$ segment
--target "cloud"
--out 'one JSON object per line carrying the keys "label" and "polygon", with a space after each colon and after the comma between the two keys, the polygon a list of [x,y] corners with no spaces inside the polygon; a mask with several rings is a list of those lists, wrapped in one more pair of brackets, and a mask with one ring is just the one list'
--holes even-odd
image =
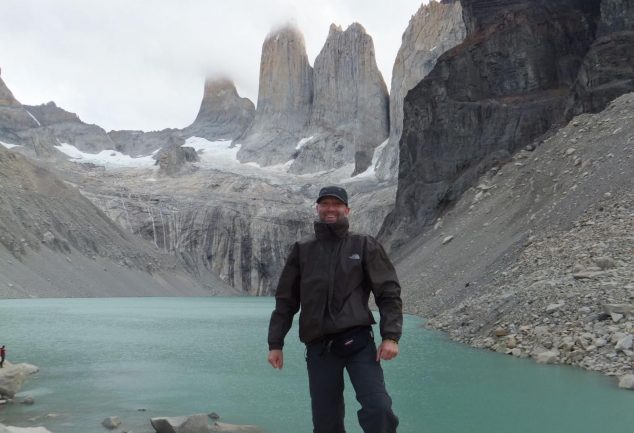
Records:
{"label": "cloud", "polygon": [[205,77],[209,75],[227,75],[233,79],[240,93],[256,103],[261,49],[264,39],[272,27],[288,21],[295,23],[304,34],[309,60],[313,63],[327,36],[330,22],[346,26],[355,21],[361,22],[374,40],[378,64],[388,85],[393,62],[409,18],[420,6],[420,1],[402,0],[396,2],[349,0],[323,0],[319,2],[304,0],[179,0],[110,0],[106,2],[75,0],[40,1],[36,0],[3,0],[3,9],[0,30],[0,63],[3,78],[18,100],[26,104],[35,105],[53,100],[63,108],[76,113],[86,122],[95,123],[107,129],[135,129],[150,130],[185,126],[193,121],[199,107]]}

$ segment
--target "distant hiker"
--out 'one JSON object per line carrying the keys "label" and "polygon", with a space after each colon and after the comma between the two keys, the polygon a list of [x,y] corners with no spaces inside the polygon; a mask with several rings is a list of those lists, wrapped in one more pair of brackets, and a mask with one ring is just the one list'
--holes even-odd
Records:
{"label": "distant hiker", "polygon": [[4,345],[3,344],[0,348],[0,368],[3,368],[3,364],[5,359],[6,354],[6,350]]}
{"label": "distant hiker", "polygon": [[[344,433],[343,369],[347,370],[361,408],[358,412],[358,419],[364,433],[395,433],[399,422],[392,410],[392,401],[386,390],[380,360],[389,360],[398,355],[402,326],[402,303],[399,283],[393,266],[383,248],[372,236],[348,232],[348,217],[349,212],[347,192],[343,188],[331,186],[320,189],[316,204],[317,219],[314,223],[315,234],[294,244],[281,274],[276,291],[276,305],[270,320],[268,338],[269,349],[268,362],[275,368],[282,368],[284,339],[292,325],[293,317],[301,309],[299,323],[299,338],[307,346],[306,353],[314,433]],[[383,341],[377,349],[374,343],[371,325],[375,322],[367,304],[371,292],[380,311],[380,333]]]}

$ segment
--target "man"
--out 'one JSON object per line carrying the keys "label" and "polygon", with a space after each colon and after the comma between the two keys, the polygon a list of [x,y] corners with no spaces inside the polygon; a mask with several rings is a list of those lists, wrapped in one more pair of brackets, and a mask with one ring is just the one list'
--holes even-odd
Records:
{"label": "man", "polygon": [[[346,368],[362,408],[358,412],[358,420],[365,433],[395,433],[398,421],[391,408],[391,399],[386,392],[380,360],[389,360],[398,355],[402,326],[402,304],[399,284],[394,268],[382,247],[373,237],[348,232],[348,218],[349,212],[347,192],[343,188],[331,186],[322,188],[316,201],[317,220],[314,224],[315,235],[294,244],[279,280],[276,293],[276,306],[271,317],[268,336],[269,350],[268,361],[275,368],[282,368],[284,339],[292,324],[293,317],[301,307],[299,326],[300,340],[307,345],[306,353],[312,409],[314,433],[344,433],[343,369]],[[371,326],[375,321],[367,305],[371,291],[380,312],[380,333],[383,341],[377,349],[374,343]]]}
{"label": "man", "polygon": [[3,365],[5,360],[6,354],[6,350],[4,345],[3,344],[0,348],[0,368],[3,368]]}

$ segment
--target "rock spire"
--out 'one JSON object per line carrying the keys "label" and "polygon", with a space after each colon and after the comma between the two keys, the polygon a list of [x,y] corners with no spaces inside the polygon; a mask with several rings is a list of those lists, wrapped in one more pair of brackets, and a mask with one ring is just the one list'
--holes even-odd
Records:
{"label": "rock spire", "polygon": [[300,133],[307,123],[309,119],[313,93],[313,72],[308,60],[303,36],[294,26],[288,25],[270,33],[263,43],[260,70],[258,100],[254,121],[244,134],[236,140],[241,146],[238,156],[242,162],[254,161],[262,165],[276,164],[289,160],[298,142],[301,138]]}
{"label": "rock spire", "polygon": [[374,48],[372,39],[360,23],[353,23],[344,32],[340,26],[331,25],[328,37],[323,48],[315,60],[314,71],[314,97],[309,129],[306,135],[314,137],[305,144],[292,167],[293,171],[317,170],[332,168],[351,162],[355,162],[355,174],[364,171],[371,162],[373,151],[387,136],[389,129],[389,99],[386,85],[376,64]]}
{"label": "rock spire", "polygon": [[229,78],[222,78],[208,78],[205,82],[203,98],[198,114],[193,124],[186,128],[183,133],[199,136],[210,140],[227,139],[234,139],[243,133],[252,122],[255,114],[255,106],[248,98],[240,97],[233,82]]}

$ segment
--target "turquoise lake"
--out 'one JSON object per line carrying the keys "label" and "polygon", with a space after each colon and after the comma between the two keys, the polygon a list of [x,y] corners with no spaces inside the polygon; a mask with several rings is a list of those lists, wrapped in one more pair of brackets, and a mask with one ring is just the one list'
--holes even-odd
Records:
{"label": "turquoise lake", "polygon": [[[281,371],[274,370],[266,363],[268,318],[275,302],[270,298],[108,298],[100,299],[37,299],[0,301],[0,344],[7,345],[9,362],[26,362],[40,366],[40,372],[28,380],[19,396],[31,395],[35,400],[34,406],[15,404],[0,408],[0,423],[21,426],[43,425],[54,433],[106,432],[100,423],[106,416],[119,416],[124,423],[117,431],[152,432],[149,417],[217,412],[225,423],[256,424],[269,433],[307,433],[312,431],[303,344],[298,342],[296,323],[290,331],[285,349],[285,368]],[[399,433],[621,433],[634,431],[634,392],[616,388],[615,379],[563,366],[547,366],[463,346],[449,341],[443,334],[424,329],[420,317],[406,316],[400,356],[384,364],[387,385],[400,421]],[[346,420],[348,433],[361,433],[356,420],[357,404],[349,382],[346,391]]]}

